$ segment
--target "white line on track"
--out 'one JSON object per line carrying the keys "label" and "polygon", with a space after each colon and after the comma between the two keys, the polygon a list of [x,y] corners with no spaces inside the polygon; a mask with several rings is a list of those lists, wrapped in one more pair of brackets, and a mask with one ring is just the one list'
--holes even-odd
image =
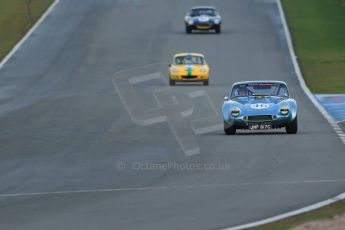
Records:
{"label": "white line on track", "polygon": [[140,76],[134,77],[132,77],[128,80],[130,84],[137,84],[143,82],[157,79],[161,78],[161,74],[158,72],[156,73],[154,73]]}
{"label": "white line on track", "polygon": [[335,197],[306,207],[293,211],[283,214],[273,217],[259,221],[234,227],[228,228],[223,230],[237,230],[255,227],[266,224],[276,221],[288,218],[289,217],[301,214],[310,211],[320,208],[338,201],[345,199],[345,193],[343,193]]}
{"label": "white line on track", "polygon": [[[295,71],[299,81],[301,87],[312,102],[326,119],[338,135],[345,145],[345,140],[344,133],[339,126],[333,119],[325,109],[320,104],[314,96],[306,85],[304,80],[298,63],[296,57],[289,29],[287,25],[285,14],[282,7],[281,0],[276,0],[278,5],[278,9],[280,14],[286,37],[291,59],[293,63]],[[344,199],[345,199],[345,192],[337,196],[324,201],[319,202],[315,204],[296,210],[283,214],[250,223],[228,228],[223,230],[234,230],[250,228],[270,223],[297,215],[317,209]]]}
{"label": "white line on track", "polygon": [[312,180],[290,181],[279,181],[257,182],[230,183],[214,184],[210,184],[178,185],[159,186],[153,187],[133,187],[115,188],[95,189],[73,190],[68,190],[40,192],[16,193],[4,193],[0,194],[0,198],[22,197],[37,196],[62,195],[82,194],[99,193],[121,192],[130,191],[157,190],[195,189],[209,188],[210,189],[225,187],[251,186],[264,186],[287,185],[295,185],[318,184],[345,183],[345,179],[327,179],[323,180]]}
{"label": "white line on track", "polygon": [[55,0],[53,3],[40,18],[35,24],[26,34],[15,46],[5,57],[1,62],[0,65],[0,69],[3,68],[3,67],[14,54],[25,42],[31,35],[36,29],[44,20],[52,11],[56,5],[61,1],[59,0]]}

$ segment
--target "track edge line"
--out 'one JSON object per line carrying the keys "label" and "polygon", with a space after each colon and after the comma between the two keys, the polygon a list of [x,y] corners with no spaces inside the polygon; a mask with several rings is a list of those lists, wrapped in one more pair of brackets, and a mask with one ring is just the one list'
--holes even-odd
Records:
{"label": "track edge line", "polygon": [[25,42],[32,34],[36,29],[45,19],[59,2],[61,1],[59,0],[54,0],[54,1],[43,14],[38,20],[24,36],[24,37],[21,38],[10,51],[2,60],[0,63],[0,69],[2,69],[9,60],[16,52]]}
{"label": "track edge line", "polygon": [[336,202],[345,199],[345,193],[342,193],[337,196],[317,203],[303,208],[292,211],[282,214],[265,219],[246,224],[228,228],[224,229],[225,230],[237,230],[249,228],[256,227],[266,224],[267,224],[284,219],[301,214],[320,208]]}

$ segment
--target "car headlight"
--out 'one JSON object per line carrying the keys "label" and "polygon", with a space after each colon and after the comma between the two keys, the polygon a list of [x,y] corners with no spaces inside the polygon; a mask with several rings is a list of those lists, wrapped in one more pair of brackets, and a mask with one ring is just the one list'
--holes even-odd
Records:
{"label": "car headlight", "polygon": [[237,107],[233,107],[231,110],[231,115],[234,117],[236,117],[240,115],[240,109]]}
{"label": "car headlight", "polygon": [[176,73],[180,72],[179,71],[177,67],[171,67],[171,72],[176,74]]}
{"label": "car headlight", "polygon": [[220,20],[216,18],[215,20],[214,18],[214,22],[215,24],[219,24],[220,22]]}
{"label": "car headlight", "polygon": [[283,115],[288,115],[289,113],[289,107],[287,106],[282,106],[280,109],[280,113]]}
{"label": "car headlight", "polygon": [[189,25],[193,25],[194,21],[191,19],[190,19],[187,21]]}
{"label": "car headlight", "polygon": [[201,69],[200,67],[200,72],[204,72],[203,73],[207,72],[207,68],[203,67]]}

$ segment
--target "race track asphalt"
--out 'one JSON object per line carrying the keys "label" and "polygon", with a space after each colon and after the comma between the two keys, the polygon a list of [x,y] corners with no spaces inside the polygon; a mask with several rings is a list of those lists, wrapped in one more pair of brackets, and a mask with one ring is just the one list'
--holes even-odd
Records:
{"label": "race track asphalt", "polygon": [[[54,9],[0,71],[0,229],[211,229],[217,229],[254,221],[296,209],[336,195],[345,191],[345,147],[331,127],[309,100],[301,89],[290,60],[285,37],[276,2],[272,0],[188,1],[155,0],[61,0]],[[220,113],[223,98],[236,80],[274,79],[287,81],[290,93],[299,102],[299,134],[289,136],[282,130],[263,132],[241,132],[234,136],[225,136],[221,130],[222,120]],[[212,71],[209,87],[192,84],[169,87],[167,83],[167,66],[174,53],[185,52],[204,52]],[[219,35],[208,33],[184,34],[183,15],[191,6],[204,4],[217,6],[223,18],[223,33]]]}

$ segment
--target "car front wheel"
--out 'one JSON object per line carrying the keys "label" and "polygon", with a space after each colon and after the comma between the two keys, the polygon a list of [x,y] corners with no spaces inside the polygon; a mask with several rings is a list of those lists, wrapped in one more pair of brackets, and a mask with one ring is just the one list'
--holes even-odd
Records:
{"label": "car front wheel", "polygon": [[193,31],[192,30],[190,26],[186,26],[185,29],[187,34],[189,34]]}
{"label": "car front wheel", "polygon": [[294,120],[291,123],[287,124],[285,128],[286,128],[286,132],[289,134],[296,134],[298,130],[298,128],[297,115]]}
{"label": "car front wheel", "polygon": [[174,84],[175,86],[175,81],[170,78],[169,79],[169,85],[173,86]]}
{"label": "car front wheel", "polygon": [[218,34],[222,33],[221,32],[221,26],[219,25],[218,24],[215,28],[215,32]]}
{"label": "car front wheel", "polygon": [[234,135],[236,132],[236,128],[233,126],[231,126],[225,122],[224,123],[224,133],[227,135]]}

